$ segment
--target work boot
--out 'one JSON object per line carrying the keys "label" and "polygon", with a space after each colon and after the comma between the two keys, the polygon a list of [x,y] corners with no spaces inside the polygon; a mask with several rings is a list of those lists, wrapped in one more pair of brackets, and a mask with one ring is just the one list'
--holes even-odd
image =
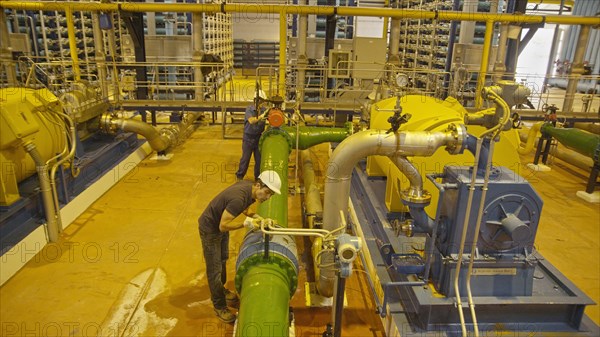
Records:
{"label": "work boot", "polygon": [[226,323],[233,323],[236,319],[236,315],[231,312],[228,308],[218,309],[214,308],[216,314],[219,319]]}
{"label": "work boot", "polygon": [[239,304],[239,299],[238,295],[234,292],[232,292],[229,290],[225,288],[224,293],[225,291],[225,296],[227,305],[231,307],[237,307]]}

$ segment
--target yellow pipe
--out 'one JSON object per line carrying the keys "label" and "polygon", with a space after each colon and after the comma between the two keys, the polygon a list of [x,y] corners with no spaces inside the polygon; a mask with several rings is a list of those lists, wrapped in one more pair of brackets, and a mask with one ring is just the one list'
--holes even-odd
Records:
{"label": "yellow pipe", "polygon": [[489,61],[489,57],[492,41],[492,35],[494,28],[494,21],[488,20],[486,23],[486,27],[485,31],[483,48],[482,53],[482,57],[480,65],[480,71],[478,75],[478,78],[476,90],[476,98],[475,107],[479,110],[482,106],[483,101],[482,98],[482,94],[481,92],[485,84],[485,78],[487,74],[488,65]]}
{"label": "yellow pipe", "polygon": [[528,154],[532,151],[534,147],[537,134],[544,122],[540,122],[535,124],[530,128],[528,135],[527,140],[525,144],[521,144],[518,149],[518,153],[524,155]]}
{"label": "yellow pipe", "polygon": [[[70,7],[73,11],[97,11],[108,12],[112,11],[147,12],[187,12],[192,13],[197,12],[212,13],[219,12],[223,9],[226,13],[279,13],[283,11],[288,14],[333,15],[335,6],[277,5],[233,4],[196,4],[174,3],[94,3],[58,1],[54,2],[18,1],[0,0],[0,7],[21,10],[63,11]],[[534,15],[487,13],[469,13],[454,11],[439,11],[435,12],[420,10],[385,8],[337,7],[337,15],[346,16],[361,16],[416,19],[429,19],[463,21],[487,21],[511,23],[553,23],[575,25],[598,25],[598,17],[588,16]]]}
{"label": "yellow pipe", "polygon": [[73,17],[73,10],[69,6],[66,10],[66,17],[68,36],[70,52],[73,64],[73,69],[75,81],[80,81],[81,77],[81,74],[79,66],[79,61],[77,51],[77,46],[75,29]]}
{"label": "yellow pipe", "polygon": [[279,48],[279,75],[278,92],[281,97],[285,98],[285,86],[286,54],[287,32],[287,14],[285,10],[282,10],[279,15],[280,15],[279,20],[280,25],[279,26],[280,33]]}
{"label": "yellow pipe", "polygon": [[177,3],[157,3],[149,2],[139,3],[138,2],[120,3],[120,9],[124,11],[139,12],[180,12],[178,13],[188,12],[192,13],[197,12],[203,12],[212,13],[221,12],[221,4],[201,4],[193,3],[195,4]]}
{"label": "yellow pipe", "polygon": [[528,4],[543,4],[560,5],[562,1],[564,1],[564,6],[574,6],[574,0],[530,0],[528,2]]}
{"label": "yellow pipe", "polygon": [[529,131],[525,144],[521,144],[517,150],[521,154],[529,154],[535,145],[535,141],[537,137],[537,135],[540,130],[540,129],[544,123],[543,122],[539,122],[534,124],[533,125]]}

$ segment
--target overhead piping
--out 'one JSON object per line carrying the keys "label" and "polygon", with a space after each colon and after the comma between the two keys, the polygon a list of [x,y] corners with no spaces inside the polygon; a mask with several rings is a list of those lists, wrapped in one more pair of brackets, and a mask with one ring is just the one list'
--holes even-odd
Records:
{"label": "overhead piping", "polygon": [[424,19],[454,21],[486,21],[491,20],[498,22],[539,23],[553,23],[578,25],[597,25],[597,17],[553,15],[535,15],[496,13],[490,19],[489,13],[465,13],[458,11],[436,11],[407,9],[352,7],[341,6],[279,5],[272,4],[259,6],[249,6],[243,3],[228,3],[224,4],[210,3],[197,4],[177,3],[129,3],[125,2],[119,3],[95,3],[91,7],[89,3],[81,2],[59,1],[48,2],[32,1],[18,1],[0,0],[0,7],[22,10],[49,11],[64,10],[68,7],[75,11],[86,11],[109,12],[123,11],[136,12],[165,12],[216,13],[224,11],[228,13],[247,13],[278,14],[282,13],[291,14],[324,15],[355,16],[382,17],[412,19]]}

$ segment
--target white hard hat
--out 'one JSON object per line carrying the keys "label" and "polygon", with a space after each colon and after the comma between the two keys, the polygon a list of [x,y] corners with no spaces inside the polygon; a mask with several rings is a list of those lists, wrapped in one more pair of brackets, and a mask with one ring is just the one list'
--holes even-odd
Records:
{"label": "white hard hat", "polygon": [[281,180],[279,174],[275,171],[271,170],[267,170],[262,172],[261,172],[258,178],[259,180],[271,190],[278,195],[282,193],[280,191],[281,187]]}

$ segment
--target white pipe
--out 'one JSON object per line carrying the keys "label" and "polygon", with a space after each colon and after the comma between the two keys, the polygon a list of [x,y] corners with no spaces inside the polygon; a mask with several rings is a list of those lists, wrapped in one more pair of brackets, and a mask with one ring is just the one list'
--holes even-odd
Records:
{"label": "white pipe", "polygon": [[277,235],[300,236],[314,236],[322,238],[324,240],[331,240],[333,235],[337,232],[344,230],[346,226],[345,222],[338,228],[331,231],[320,229],[291,228],[277,227],[273,226],[273,223],[271,219],[264,219],[259,223],[261,223],[260,228],[261,232],[268,235]]}

